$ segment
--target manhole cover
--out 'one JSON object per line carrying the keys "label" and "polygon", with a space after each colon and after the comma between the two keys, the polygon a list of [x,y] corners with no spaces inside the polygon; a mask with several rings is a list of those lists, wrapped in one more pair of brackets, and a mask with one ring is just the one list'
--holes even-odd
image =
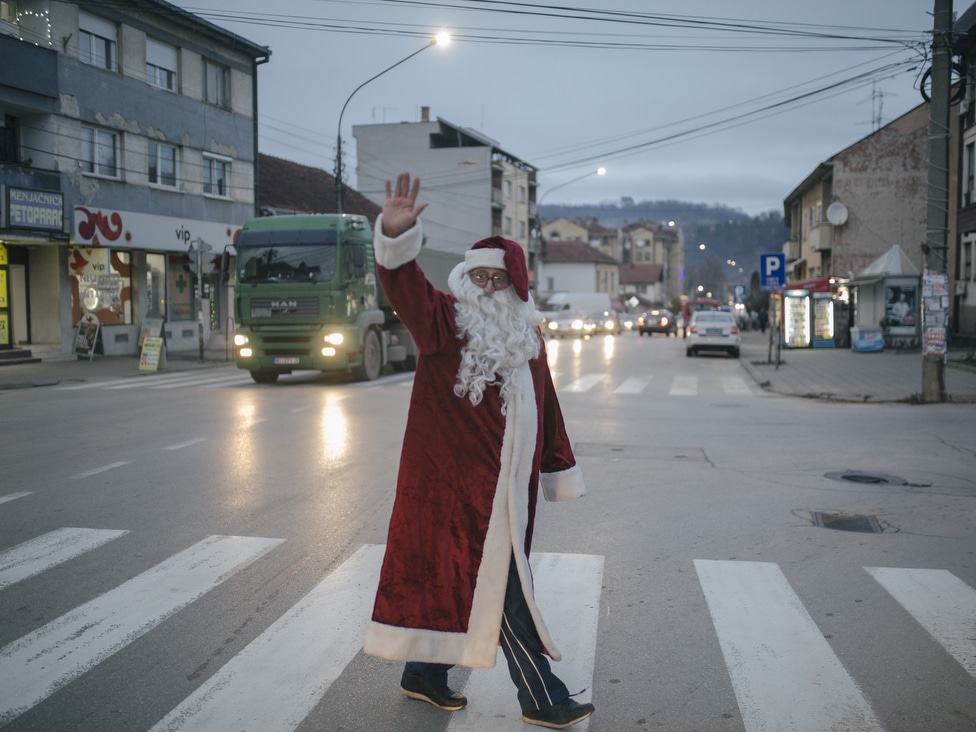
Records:
{"label": "manhole cover", "polygon": [[876,518],[872,516],[822,512],[812,512],[814,524],[819,527],[851,532],[874,533],[881,533],[882,529]]}
{"label": "manhole cover", "polygon": [[896,476],[876,473],[853,471],[828,472],[825,477],[833,480],[850,482],[863,484],[882,485],[906,485],[906,481]]}

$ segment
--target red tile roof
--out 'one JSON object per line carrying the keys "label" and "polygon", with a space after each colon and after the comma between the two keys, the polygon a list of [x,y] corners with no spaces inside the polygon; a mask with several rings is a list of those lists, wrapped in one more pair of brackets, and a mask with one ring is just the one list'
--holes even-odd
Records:
{"label": "red tile roof", "polygon": [[598,249],[586,243],[573,240],[550,240],[544,241],[540,258],[547,262],[591,262],[597,264],[620,264],[617,260],[603,253]]}
{"label": "red tile roof", "polygon": [[620,266],[619,275],[619,281],[621,285],[628,284],[652,284],[662,281],[663,265],[659,263],[641,264],[628,263]]}
{"label": "red tile roof", "polygon": [[[303,165],[264,154],[259,154],[259,175],[257,191],[258,206],[304,213],[336,213],[335,179],[332,175],[321,169]],[[347,186],[343,193],[343,213],[364,215],[373,223],[383,208]]]}

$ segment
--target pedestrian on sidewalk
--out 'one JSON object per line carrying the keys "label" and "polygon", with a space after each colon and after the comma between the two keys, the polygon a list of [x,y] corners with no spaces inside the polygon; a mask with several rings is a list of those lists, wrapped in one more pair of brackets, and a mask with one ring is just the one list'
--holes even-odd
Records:
{"label": "pedestrian on sidewalk", "polygon": [[591,716],[594,706],[576,702],[563,682],[551,670],[549,659],[561,660],[534,599],[529,555],[540,486],[545,500],[570,500],[586,494],[582,476],[573,454],[551,378],[539,326],[542,320],[529,293],[525,257],[520,245],[497,236],[475,243],[449,277],[450,294],[434,289],[416,262],[423,241],[419,217],[427,204],[417,204],[420,180],[400,173],[394,191],[386,181],[386,200],[374,232],[375,256],[380,283],[419,350],[386,549],[364,651],[378,657],[406,662],[401,679],[401,693],[451,712],[464,708],[467,699],[448,685],[448,670],[458,664],[474,668],[495,666],[499,643],[515,684],[524,722],[560,730]]}

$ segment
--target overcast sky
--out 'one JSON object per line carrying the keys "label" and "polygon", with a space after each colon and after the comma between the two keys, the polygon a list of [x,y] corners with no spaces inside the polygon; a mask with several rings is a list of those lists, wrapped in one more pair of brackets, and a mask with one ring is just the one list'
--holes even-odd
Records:
{"label": "overcast sky", "polygon": [[[424,46],[439,28],[450,31],[454,40],[447,48],[431,47],[367,84],[351,100],[342,119],[343,151],[351,185],[356,185],[353,125],[420,120],[421,110],[492,138],[503,150],[539,168],[539,195],[547,203],[586,203],[669,199],[727,205],[753,215],[782,207],[782,200],[821,162],[921,103],[918,82],[928,63],[934,0],[821,0],[804,4],[787,0],[637,0],[562,0],[561,5],[487,0],[175,0],[179,6],[272,51],[270,61],[259,70],[259,145],[261,152],[333,171],[339,110],[356,87]],[[601,165],[608,169],[605,177],[590,174]],[[958,3],[954,9],[961,14],[970,4]]]}

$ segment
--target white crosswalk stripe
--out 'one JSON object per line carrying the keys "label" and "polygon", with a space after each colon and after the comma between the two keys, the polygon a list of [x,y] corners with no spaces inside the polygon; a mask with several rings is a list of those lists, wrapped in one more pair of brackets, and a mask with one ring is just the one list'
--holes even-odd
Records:
{"label": "white crosswalk stripe", "polygon": [[865,570],[914,617],[936,641],[972,675],[976,678],[976,591],[946,570],[930,569],[908,569],[869,567]]}
{"label": "white crosswalk stripe", "polygon": [[185,371],[147,376],[141,375],[53,387],[57,391],[102,390],[116,391],[153,389],[162,390],[195,387],[204,388],[249,385],[254,383],[247,371],[218,369],[205,371]]}
{"label": "white crosswalk stripe", "polygon": [[614,394],[638,394],[642,392],[650,382],[650,378],[645,379],[634,377],[629,377],[616,388],[614,390]]}
{"label": "white crosswalk stripe", "polygon": [[26,579],[119,537],[125,535],[126,531],[101,530],[74,528],[60,528],[11,548],[0,553],[0,588]]}
{"label": "white crosswalk stripe", "polygon": [[[859,685],[842,664],[776,563],[697,559],[694,563],[746,732],[834,729],[882,730],[875,711]],[[294,732],[360,652],[385,547],[365,544],[310,591],[154,725],[149,732],[210,732],[218,729],[253,732]],[[0,726],[15,719],[271,551],[283,539],[211,536],[0,649]],[[536,552],[532,559],[538,603],[562,653],[573,662],[557,670],[572,692],[592,688],[603,581],[603,556]],[[863,568],[970,674],[976,677],[976,590],[944,569]],[[15,585],[95,549],[111,552],[111,543],[128,531],[62,527],[0,552],[0,590],[16,593]],[[521,717],[503,656],[493,669],[472,670],[461,689],[469,698],[468,708],[448,719],[449,732],[491,732],[507,730]],[[588,720],[573,729],[587,730]]]}
{"label": "white crosswalk stripe", "polygon": [[[668,396],[679,397],[693,397],[701,395],[709,388],[713,394],[720,392],[727,396],[740,397],[752,397],[753,393],[745,379],[737,376],[705,377],[690,375],[676,375],[669,380],[660,379],[661,388],[666,388]],[[561,383],[560,374],[552,373],[559,394],[585,393],[601,386],[607,381],[610,375],[606,373],[586,373],[566,383]],[[612,393],[620,395],[631,395],[652,393],[654,375],[627,377],[618,384],[610,386]]]}
{"label": "white crosswalk stripe", "polygon": [[695,396],[698,391],[698,376],[676,376],[669,391],[669,396]]}
{"label": "white crosswalk stripe", "polygon": [[870,706],[835,654],[776,564],[760,562],[695,560],[695,564],[719,640],[747,732],[763,730],[857,730],[864,732],[883,729]]}
{"label": "white crosswalk stripe", "polygon": [[0,687],[4,690],[0,702],[0,724],[7,723],[150,630],[178,610],[194,601],[279,544],[283,540],[240,537],[213,536],[200,542],[112,590],[0,649]]}

